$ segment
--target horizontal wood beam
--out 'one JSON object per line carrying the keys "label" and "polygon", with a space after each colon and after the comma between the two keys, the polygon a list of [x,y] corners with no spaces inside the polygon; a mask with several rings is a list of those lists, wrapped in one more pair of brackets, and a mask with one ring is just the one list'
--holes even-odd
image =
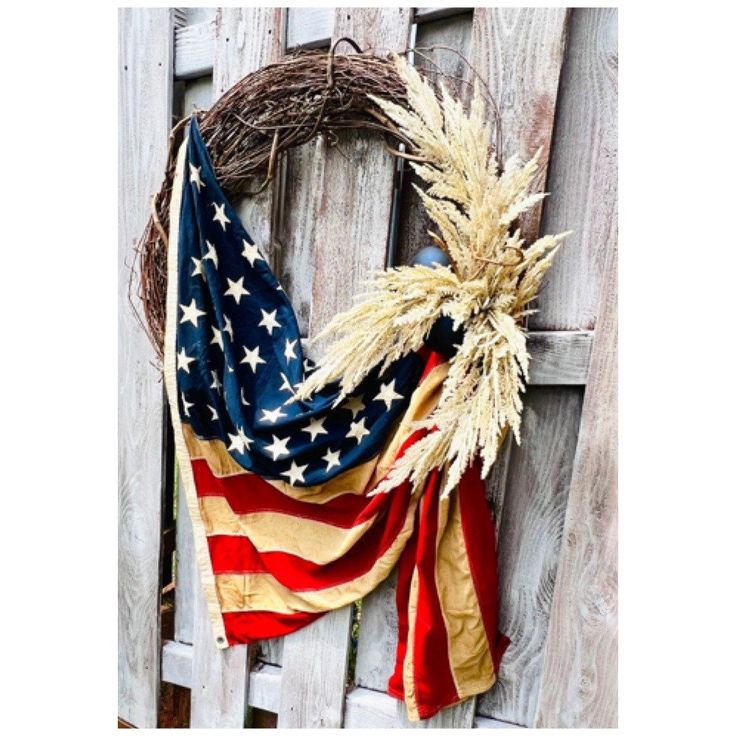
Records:
{"label": "horizontal wood beam", "polygon": [[528,336],[528,348],[531,356],[529,385],[584,385],[587,381],[593,335],[593,331],[529,331]]}
{"label": "horizontal wood beam", "polygon": [[[344,728],[395,728],[399,722],[397,716],[397,707],[403,707],[396,699],[384,693],[361,687],[357,687],[347,694],[346,699]],[[282,668],[274,665],[258,665],[249,675],[248,705],[266,711],[278,713],[280,699]],[[193,646],[168,640],[163,646],[162,669],[162,680],[185,687],[191,687],[192,657]],[[518,726],[477,715],[474,724],[475,728],[514,728]]]}
{"label": "horizontal wood beam", "polygon": [[192,677],[193,647],[192,645],[170,640],[164,642],[162,649],[162,657],[161,666],[162,668],[161,677],[163,681],[184,687],[191,688]]}
{"label": "horizontal wood beam", "polygon": [[420,24],[467,13],[473,11],[474,7],[446,7],[444,8],[415,8],[413,18],[414,22],[419,25]]}
{"label": "horizontal wood beam", "polygon": [[191,79],[211,75],[213,71],[215,20],[180,27],[175,30],[174,73],[176,79]]}

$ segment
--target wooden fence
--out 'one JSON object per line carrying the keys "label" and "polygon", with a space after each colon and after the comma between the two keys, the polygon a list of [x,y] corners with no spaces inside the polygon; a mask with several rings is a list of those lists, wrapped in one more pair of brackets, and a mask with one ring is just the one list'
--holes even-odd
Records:
{"label": "wooden fence", "polygon": [[[487,487],[496,514],[501,585],[501,627],[512,639],[494,689],[420,724],[425,727],[615,727],[617,719],[616,420],[617,61],[617,17],[614,9],[379,8],[295,9],[276,8],[122,9],[119,13],[120,150],[119,517],[119,716],[137,727],[156,727],[160,681],[191,688],[191,727],[244,727],[250,707],[278,714],[278,727],[408,727],[402,704],[385,694],[396,638],[393,575],[361,603],[356,644],[356,605],[337,610],[285,639],[219,651],[214,646],[192,555],[191,525],[180,497],[176,525],[175,624],[172,639],[162,641],[160,615],[163,559],[170,560],[161,532],[168,516],[166,489],[172,475],[161,380],[151,350],[128,305],[127,286],[133,248],[148,215],[150,197],[161,181],[169,127],[195,107],[205,108],[237,80],[296,46],[323,47],[344,34],[379,52],[417,47],[445,72],[468,78],[467,66],[441,45],[460,50],[487,82],[501,110],[504,151],[529,156],[541,145],[549,196],[524,223],[528,234],[574,229],[559,254],[530,323],[534,373],[526,396],[522,447],[507,445]],[[348,302],[353,289],[370,269],[407,261],[426,241],[427,219],[395,162],[373,136],[348,135],[335,146],[321,139],[288,154],[278,186],[241,205],[240,214],[287,288],[305,333],[311,333]]]}

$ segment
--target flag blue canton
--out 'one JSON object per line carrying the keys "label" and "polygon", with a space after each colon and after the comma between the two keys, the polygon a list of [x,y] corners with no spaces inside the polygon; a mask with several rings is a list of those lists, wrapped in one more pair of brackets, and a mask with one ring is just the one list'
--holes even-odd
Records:
{"label": "flag blue canton", "polygon": [[217,182],[195,117],[191,121],[184,170],[179,228],[176,358],[179,415],[201,439],[221,439],[239,465],[265,478],[285,480],[292,485],[310,486],[319,484],[375,456],[387,442],[393,425],[405,410],[422,372],[422,361],[413,353],[395,362],[380,376],[376,368],[351,395],[335,407],[339,392],[336,383],[326,387],[309,401],[285,404],[313,367],[303,353],[297,321],[290,301]]}

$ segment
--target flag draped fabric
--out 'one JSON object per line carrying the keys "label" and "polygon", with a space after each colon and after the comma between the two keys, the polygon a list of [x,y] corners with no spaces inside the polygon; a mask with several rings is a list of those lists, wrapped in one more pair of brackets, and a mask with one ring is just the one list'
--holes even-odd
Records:
{"label": "flag draped fabric", "polygon": [[411,424],[427,416],[437,403],[447,365],[438,354],[425,350],[398,360],[381,375],[375,369],[352,394],[340,402],[338,386],[328,386],[307,402],[288,401],[313,366],[303,354],[296,317],[286,294],[220,188],[194,117],[178,157],[170,214],[165,372],[181,478],[194,531],[196,557],[216,643],[219,648],[292,633],[325,613],[364,597],[397,567],[398,640],[394,672],[386,686],[389,693],[405,701],[410,719],[427,718],[446,706],[491,688],[506,641],[497,631],[497,588],[494,529],[477,467],[468,472],[449,499],[440,499],[438,472],[419,490],[405,485],[385,494],[370,494],[399,454],[422,435]]}

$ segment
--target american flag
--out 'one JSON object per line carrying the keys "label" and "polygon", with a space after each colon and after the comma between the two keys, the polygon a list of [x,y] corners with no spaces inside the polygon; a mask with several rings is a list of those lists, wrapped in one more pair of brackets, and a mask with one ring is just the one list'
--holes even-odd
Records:
{"label": "american flag", "polygon": [[369,593],[398,565],[399,642],[389,692],[406,701],[410,718],[417,719],[491,687],[506,640],[496,630],[496,574],[493,524],[475,467],[450,500],[439,500],[439,471],[422,490],[405,485],[386,494],[369,495],[402,451],[421,436],[411,423],[426,416],[437,401],[447,365],[438,354],[426,350],[394,362],[381,376],[375,369],[352,394],[338,403],[339,388],[331,384],[306,402],[288,402],[313,366],[303,352],[297,321],[290,301],[220,187],[195,118],[179,154],[171,208],[165,370],[181,476],[193,527],[201,579],[218,647],[286,634]]}

